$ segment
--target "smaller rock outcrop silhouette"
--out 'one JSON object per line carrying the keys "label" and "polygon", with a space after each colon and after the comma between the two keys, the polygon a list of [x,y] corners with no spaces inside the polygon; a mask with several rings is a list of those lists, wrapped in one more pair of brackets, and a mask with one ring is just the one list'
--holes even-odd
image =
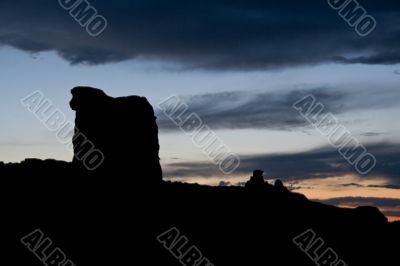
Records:
{"label": "smaller rock outcrop silhouette", "polygon": [[260,170],[254,170],[253,172],[253,176],[251,176],[249,181],[245,184],[245,187],[248,189],[262,189],[266,183],[263,176],[264,171]]}
{"label": "smaller rock outcrop silhouette", "polygon": [[111,174],[116,173],[120,176],[138,177],[137,182],[158,182],[162,180],[162,172],[159,160],[159,152],[158,129],[156,122],[156,118],[152,107],[146,98],[137,96],[114,98],[107,95],[101,90],[89,87],[77,87],[71,90],[73,97],[70,103],[71,108],[76,111],[75,134],[73,139],[74,149],[74,157],[73,162],[74,166],[84,170],[84,154],[88,152],[85,147],[85,141],[90,141],[94,146],[98,150],[104,155],[104,160],[100,167],[94,172]]}

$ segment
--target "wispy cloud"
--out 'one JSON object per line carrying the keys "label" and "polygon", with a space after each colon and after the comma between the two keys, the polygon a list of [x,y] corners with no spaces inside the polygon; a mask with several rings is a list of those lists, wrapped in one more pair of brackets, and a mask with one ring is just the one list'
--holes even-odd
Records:
{"label": "wispy cloud", "polygon": [[369,188],[380,188],[395,189],[399,189],[400,191],[400,185],[368,185]]}
{"label": "wispy cloud", "polygon": [[366,185],[355,183],[348,183],[344,184],[336,184],[331,186],[340,187],[350,187],[367,188],[379,188],[396,189],[400,189],[400,185]]}
{"label": "wispy cloud", "polygon": [[[285,92],[251,92],[237,91],[182,97],[183,101],[189,106],[190,112],[194,112],[202,118],[203,122],[213,129],[268,129],[289,130],[298,129],[309,125],[302,116],[292,107],[295,102],[304,97],[310,94],[314,95],[317,100],[325,105],[326,112],[331,112],[335,114],[341,114],[357,110],[367,110],[393,107],[398,105],[398,100],[400,97],[400,90],[388,89],[371,90],[371,89],[345,91],[338,89],[315,88],[311,89],[295,90]],[[163,115],[161,111],[158,111],[158,125],[162,131],[170,131],[179,130],[168,118]],[[384,133],[372,132],[365,132],[363,136],[377,136]]]}
{"label": "wispy cloud", "polygon": [[360,136],[371,137],[376,137],[386,134],[382,132],[366,132],[359,135],[362,135]]}

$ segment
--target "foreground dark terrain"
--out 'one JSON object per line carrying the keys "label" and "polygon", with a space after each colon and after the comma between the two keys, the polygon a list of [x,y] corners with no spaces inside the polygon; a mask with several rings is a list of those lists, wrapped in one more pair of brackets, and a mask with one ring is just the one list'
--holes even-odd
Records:
{"label": "foreground dark terrain", "polygon": [[[86,171],[76,158],[72,163],[49,160],[27,160],[19,164],[0,164],[0,175],[2,179],[2,240],[5,247],[5,262],[9,258],[13,265],[88,265],[195,265],[199,266],[216,265],[364,265],[398,265],[398,247],[395,243],[400,239],[400,223],[388,223],[379,209],[369,207],[344,209],[308,201],[305,196],[288,191],[279,181],[275,184],[249,183],[248,187],[212,187],[165,182],[161,180],[161,171],[159,167],[157,130],[154,120],[149,121],[145,119],[131,128],[112,128],[118,132],[135,132],[142,144],[131,140],[127,147],[122,145],[122,140],[113,139],[113,145],[104,141],[112,134],[98,133],[91,109],[79,108],[80,92],[90,99],[92,91],[88,88],[75,91],[75,105],[77,112],[77,123],[96,146],[104,149],[107,158],[118,152],[121,159],[111,161],[95,171]],[[20,240],[36,229],[40,229],[53,245],[60,248],[71,262],[53,263],[49,260],[42,262]],[[123,109],[116,108],[122,104],[101,96],[93,104],[106,104],[108,110],[129,115],[129,102],[138,98],[124,99]],[[316,235],[314,239],[303,239],[308,255],[292,240],[310,228]],[[194,244],[206,260],[180,261]],[[43,236],[33,247],[46,258],[52,250],[40,245],[44,240]],[[320,258],[329,247],[338,255],[334,263]],[[180,235],[162,236],[163,242],[156,238],[171,228],[179,229]],[[102,116],[102,123],[113,118],[112,111],[109,118]],[[147,109],[147,117],[154,117],[152,110]],[[137,159],[129,159],[132,149]],[[79,144],[74,141],[76,157]],[[170,252],[165,246],[172,248]]]}
{"label": "foreground dark terrain", "polygon": [[179,261],[156,240],[157,236],[174,226],[215,265],[315,265],[310,258],[293,243],[291,239],[310,228],[349,265],[396,265],[398,248],[395,244],[400,236],[400,224],[388,223],[382,214],[375,208],[342,209],[308,201],[304,196],[270,185],[255,189],[235,187],[208,187],[167,182],[151,186],[136,186],[134,180],[121,179],[117,177],[89,176],[74,175],[70,164],[52,161],[28,161],[19,165],[3,167],[1,175],[4,179],[2,206],[2,239],[10,250],[6,255],[12,254],[13,265],[43,265],[19,240],[38,227],[77,265],[180,265]]}

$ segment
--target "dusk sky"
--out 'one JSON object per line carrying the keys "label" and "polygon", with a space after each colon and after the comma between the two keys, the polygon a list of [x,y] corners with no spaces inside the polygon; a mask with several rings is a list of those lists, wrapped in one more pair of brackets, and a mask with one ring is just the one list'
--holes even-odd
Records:
{"label": "dusk sky", "polygon": [[[21,105],[20,100],[38,89],[73,122],[75,113],[69,107],[71,87],[90,86],[102,89],[110,96],[138,95],[147,97],[157,112],[161,150],[160,154],[164,175],[168,179],[214,185],[237,185],[247,180],[253,169],[263,169],[267,180],[281,179],[294,190],[305,194],[308,198],[348,207],[363,205],[376,205],[391,219],[400,218],[400,87],[400,5],[398,1],[359,0],[358,2],[376,22],[376,28],[363,37],[329,3],[342,1],[311,0],[307,1],[230,0],[170,1],[151,0],[117,1],[90,0],[90,4],[106,19],[107,25],[98,36],[92,36],[62,6],[80,1],[22,0],[0,0],[0,148],[0,161],[19,162],[27,158],[49,158],[71,161],[73,154],[31,113]],[[377,160],[377,166],[367,175],[360,175],[317,130],[310,125],[292,106],[296,101],[310,94],[325,106]],[[157,108],[158,104],[172,95],[178,95],[242,161],[235,173],[226,175],[176,126]]]}

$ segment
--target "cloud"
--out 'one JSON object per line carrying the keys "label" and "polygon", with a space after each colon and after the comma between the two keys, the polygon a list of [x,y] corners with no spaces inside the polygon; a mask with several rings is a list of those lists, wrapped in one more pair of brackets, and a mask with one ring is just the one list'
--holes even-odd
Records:
{"label": "cloud", "polygon": [[341,184],[337,185],[337,184],[331,186],[351,187],[374,188],[378,188],[395,189],[400,189],[400,185],[364,185],[356,183],[349,183],[345,184]]}
{"label": "cloud", "polygon": [[[255,155],[240,155],[241,163],[235,174],[245,177],[249,176],[254,169],[262,169],[266,172],[265,175],[268,179],[297,180],[317,178],[324,178],[351,175],[358,175],[355,170],[335,149],[328,147],[317,149],[301,153],[275,154]],[[363,178],[381,178],[387,180],[387,185],[381,187],[396,189],[400,186],[400,144],[386,143],[377,143],[366,146],[367,150],[377,158],[377,164],[371,173]],[[218,167],[208,162],[182,162],[180,163],[171,163],[164,168],[164,175],[167,177],[199,177],[206,178],[223,176],[219,171]]]}
{"label": "cloud", "polygon": [[366,187],[360,184],[354,183],[346,183],[348,184],[333,185],[331,186],[335,186],[350,187]]}
{"label": "cloud", "polygon": [[[394,107],[398,106],[398,99],[400,96],[400,91],[396,89],[391,90],[387,89],[373,90],[368,89],[348,91],[337,89],[312,88],[314,89],[295,90],[287,92],[251,92],[237,91],[209,94],[191,96],[181,98],[182,102],[188,105],[189,108],[188,113],[195,113],[200,116],[203,122],[213,130],[222,129],[265,129],[284,130],[303,129],[309,125],[303,117],[293,108],[293,104],[308,95],[313,95],[318,102],[322,103],[325,107],[324,114],[331,112],[336,115],[355,110],[367,110]],[[158,110],[158,124],[162,132],[180,130],[170,119],[163,114],[162,110]],[[370,136],[377,133],[368,132],[367,135]]]}
{"label": "cloud", "polygon": [[369,37],[362,38],[324,1],[317,0],[301,1],[284,0],[280,1],[246,0],[231,1],[223,0],[196,0],[192,1],[174,0],[166,1],[156,0],[118,1],[94,0],[89,2],[108,20],[108,27],[98,38],[92,38],[55,0],[2,0],[0,6],[0,44],[12,46],[29,52],[56,51],[59,55],[73,64],[101,64],[139,58],[174,61],[190,68],[220,69],[263,69],[315,64],[327,62],[374,64],[395,64],[400,62],[399,33],[400,7],[396,1],[387,1],[364,0],[361,5],[379,22],[376,29]]}
{"label": "cloud", "polygon": [[380,136],[385,134],[386,133],[378,132],[366,132],[359,135],[362,135],[360,136],[371,137],[375,137]]}
{"label": "cloud", "polygon": [[380,188],[395,189],[399,189],[400,191],[400,185],[368,185],[368,187],[373,188]]}

